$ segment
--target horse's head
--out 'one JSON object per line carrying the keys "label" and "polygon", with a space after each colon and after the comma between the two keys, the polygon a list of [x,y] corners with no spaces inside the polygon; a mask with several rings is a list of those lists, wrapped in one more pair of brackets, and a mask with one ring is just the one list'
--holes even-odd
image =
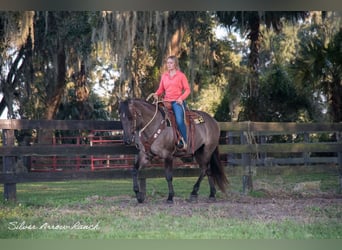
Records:
{"label": "horse's head", "polygon": [[131,105],[128,99],[123,101],[120,101],[119,106],[119,114],[123,129],[124,134],[123,135],[123,140],[126,145],[130,145],[135,139],[136,127],[136,123],[135,114],[134,112],[130,106]]}

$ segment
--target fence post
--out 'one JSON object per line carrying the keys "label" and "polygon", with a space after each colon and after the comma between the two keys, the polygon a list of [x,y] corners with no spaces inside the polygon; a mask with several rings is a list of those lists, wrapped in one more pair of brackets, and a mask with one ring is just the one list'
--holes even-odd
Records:
{"label": "fence post", "polygon": [[[303,152],[303,157],[305,167],[306,166],[310,165],[308,164],[309,162],[309,157],[310,153],[308,152]],[[306,143],[310,143],[310,137],[308,132],[305,132],[304,135],[304,142]]]}
{"label": "fence post", "polygon": [[[247,189],[249,191],[253,191],[252,175],[251,164],[251,153],[242,153],[241,158],[242,156],[242,164],[245,169],[245,172],[242,178],[243,192],[245,194],[247,193]],[[246,135],[243,131],[240,136],[241,144],[248,144],[247,137],[246,139]]]}
{"label": "fence post", "polygon": [[[338,152],[337,153],[338,166],[339,182],[339,193],[342,193],[342,150]],[[338,132],[340,133],[337,133],[337,142],[338,142],[342,141],[342,132]]]}
{"label": "fence post", "polygon": [[[260,155],[260,164],[262,164],[263,166],[267,166],[266,165],[267,153],[265,152],[261,152]],[[261,135],[260,137],[259,135],[260,143],[261,144],[266,144],[267,142],[266,137],[265,135]]]}
{"label": "fence post", "polygon": [[339,180],[339,193],[342,193],[342,152],[338,152],[338,164]]}
{"label": "fence post", "polygon": [[[233,136],[231,132],[227,131],[226,134],[226,144],[232,145],[234,144],[233,141]],[[236,158],[235,154],[231,153],[228,153],[227,156],[227,165],[229,165],[229,161],[231,161],[233,163],[235,163],[234,162]],[[234,164],[231,165],[235,166],[234,165]]]}
{"label": "fence post", "polygon": [[[5,183],[4,186],[4,199],[7,201],[16,201],[16,183]],[[3,173],[15,173],[16,169],[15,170],[16,166],[15,157],[13,156],[4,156],[3,159]],[[14,146],[15,137],[14,134],[14,130],[3,129],[3,145],[6,146]]]}

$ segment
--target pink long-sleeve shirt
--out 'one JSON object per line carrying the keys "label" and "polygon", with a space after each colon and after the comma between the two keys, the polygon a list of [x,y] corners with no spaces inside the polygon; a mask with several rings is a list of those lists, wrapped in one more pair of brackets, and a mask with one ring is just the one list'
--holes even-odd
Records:
{"label": "pink long-sleeve shirt", "polygon": [[170,72],[166,72],[162,75],[159,87],[156,92],[157,95],[160,96],[164,93],[164,100],[167,101],[177,101],[175,100],[180,99],[183,101],[188,97],[190,93],[190,89],[188,81],[184,73],[178,70],[177,70],[175,75],[172,78],[169,73]]}

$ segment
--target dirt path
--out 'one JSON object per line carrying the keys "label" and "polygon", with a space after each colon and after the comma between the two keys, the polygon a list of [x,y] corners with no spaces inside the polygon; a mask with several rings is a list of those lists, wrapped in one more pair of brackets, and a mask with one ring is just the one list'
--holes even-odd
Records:
{"label": "dirt path", "polygon": [[146,214],[155,214],[165,210],[169,214],[175,216],[188,216],[203,215],[242,220],[259,220],[267,222],[275,221],[294,220],[298,222],[312,222],[315,220],[327,220],[334,219],[342,221],[342,195],[321,193],[304,197],[275,196],[264,198],[258,198],[242,195],[234,195],[225,199],[219,199],[213,203],[204,197],[195,202],[190,202],[185,199],[175,197],[173,204],[167,204],[164,198],[149,200],[142,204],[138,204],[133,197],[107,197],[107,202],[114,204],[115,210],[121,210],[128,214],[133,214],[138,211],[142,211]]}

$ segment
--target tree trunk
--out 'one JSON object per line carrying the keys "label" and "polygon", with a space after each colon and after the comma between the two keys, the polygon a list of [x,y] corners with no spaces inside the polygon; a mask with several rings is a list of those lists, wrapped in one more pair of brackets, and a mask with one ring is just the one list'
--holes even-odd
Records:
{"label": "tree trunk", "polygon": [[28,56],[26,54],[27,49],[25,44],[23,45],[22,45],[16,57],[10,67],[9,71],[7,75],[6,80],[2,81],[2,85],[3,98],[1,101],[0,109],[0,113],[1,115],[6,107],[8,108],[8,117],[13,118],[14,118],[14,113],[13,106],[15,91],[16,88],[18,83],[18,75],[22,72],[20,72],[23,68],[23,67],[26,62]]}
{"label": "tree trunk", "polygon": [[55,116],[57,112],[61,99],[64,92],[64,88],[66,84],[66,56],[64,48],[64,44],[59,41],[57,55],[57,83],[54,87],[54,88],[51,93],[52,93],[51,96],[48,96],[46,106],[47,104],[47,111],[46,109],[45,119],[50,120],[54,119]]}
{"label": "tree trunk", "polygon": [[254,121],[259,121],[258,108],[257,110],[258,105],[256,105],[258,101],[259,91],[259,52],[261,39],[260,32],[260,18],[257,12],[251,17],[250,28],[251,30],[247,37],[251,40],[250,46],[250,50],[249,61],[248,65],[251,71],[249,85],[249,95],[254,105],[251,105],[249,114],[250,114],[249,120]]}
{"label": "tree trunk", "polygon": [[168,43],[167,44],[166,52],[164,56],[164,60],[167,56],[172,55],[179,56],[181,52],[180,47],[181,49],[181,43],[185,33],[184,24],[183,26],[182,20],[177,19],[173,19],[173,16],[169,16],[169,20],[171,19],[172,24],[168,25],[168,29],[167,33],[170,34]]}
{"label": "tree trunk", "polygon": [[[46,104],[47,106],[45,117],[46,120],[50,120],[54,119],[58,109],[64,90],[66,82],[65,77],[66,79],[66,56],[63,43],[60,41],[58,41],[57,60],[57,84],[50,84],[47,86],[53,86],[52,90],[50,95],[48,95]],[[53,130],[40,130],[38,133],[38,144],[53,144]],[[41,161],[45,161],[42,158]]]}
{"label": "tree trunk", "polygon": [[332,87],[331,88],[331,114],[333,122],[337,122],[337,123],[342,121],[342,81],[341,81],[338,76],[337,79],[335,78],[333,83],[331,83]]}
{"label": "tree trunk", "polygon": [[189,67],[190,67],[189,73],[190,71],[190,78],[189,76],[190,83],[191,93],[190,97],[192,102],[194,99],[193,93],[194,91],[195,67],[195,40],[193,36],[191,36],[190,51],[190,63]]}

